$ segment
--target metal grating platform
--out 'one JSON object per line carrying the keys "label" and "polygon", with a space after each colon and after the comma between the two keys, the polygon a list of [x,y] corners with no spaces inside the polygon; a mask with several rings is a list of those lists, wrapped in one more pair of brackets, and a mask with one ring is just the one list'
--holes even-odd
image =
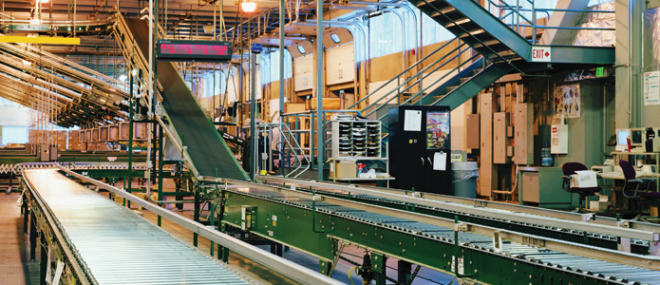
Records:
{"label": "metal grating platform", "polygon": [[24,175],[26,180],[50,209],[58,222],[61,231],[66,234],[71,242],[70,246],[89,271],[98,284],[151,284],[155,285],[180,284],[252,284],[256,283],[202,252],[174,237],[138,215],[69,179],[55,170],[25,170]]}

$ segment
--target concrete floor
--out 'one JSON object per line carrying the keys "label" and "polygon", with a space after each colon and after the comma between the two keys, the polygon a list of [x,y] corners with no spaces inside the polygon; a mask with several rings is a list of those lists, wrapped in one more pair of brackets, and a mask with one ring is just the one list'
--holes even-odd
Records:
{"label": "concrete floor", "polygon": [[36,255],[37,261],[29,261],[29,248],[27,244],[28,236],[24,234],[23,223],[23,219],[20,211],[20,207],[15,203],[19,199],[20,193],[15,192],[10,195],[6,195],[3,191],[0,195],[0,284],[23,285],[35,285],[39,284],[39,262],[40,254],[38,245]]}

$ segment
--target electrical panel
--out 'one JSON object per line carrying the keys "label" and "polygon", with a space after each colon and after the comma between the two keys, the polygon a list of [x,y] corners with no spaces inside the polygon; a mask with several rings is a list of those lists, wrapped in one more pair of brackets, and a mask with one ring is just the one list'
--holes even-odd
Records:
{"label": "electrical panel", "polygon": [[485,93],[480,95],[480,107],[481,117],[480,115],[481,129],[480,156],[479,185],[479,195],[483,196],[490,197],[493,189],[496,189],[497,182],[497,168],[493,167],[493,112],[496,108],[497,104],[495,97],[490,93]]}
{"label": "electrical panel", "polygon": [[568,154],[568,125],[551,125],[551,154]]}
{"label": "electrical panel", "polygon": [[533,105],[529,103],[520,103],[515,105],[514,126],[515,137],[514,158],[516,164],[523,165],[529,165],[534,163],[533,148],[534,144],[533,137],[534,139],[533,126]]}
{"label": "electrical panel", "polygon": [[466,122],[466,147],[470,149],[480,149],[480,114],[468,114]]}
{"label": "electrical panel", "polygon": [[510,140],[507,134],[507,128],[510,124],[510,118],[509,113],[503,112],[493,113],[493,163],[498,164],[505,164],[509,162],[509,158],[507,155],[507,146],[510,145]]}

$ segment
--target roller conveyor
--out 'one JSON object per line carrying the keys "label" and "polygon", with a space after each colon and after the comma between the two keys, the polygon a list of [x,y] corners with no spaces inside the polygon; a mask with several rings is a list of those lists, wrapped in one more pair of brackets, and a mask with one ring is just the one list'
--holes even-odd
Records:
{"label": "roller conveyor", "polygon": [[[564,269],[579,275],[599,277],[603,281],[607,280],[617,282],[611,284],[641,284],[660,285],[660,272],[631,266],[618,264],[556,251],[531,246],[518,243],[505,241],[500,254],[515,258],[545,265],[551,267]],[[320,201],[315,203],[317,212],[323,213],[395,230],[419,237],[435,240],[440,240],[453,243],[455,233],[454,229],[408,220],[402,218],[375,213],[327,203]],[[277,192],[252,188],[234,187],[236,193],[243,194],[258,198],[305,208],[312,208],[312,200]],[[460,233],[459,238],[460,244],[478,248],[490,252],[496,252],[492,237],[479,235],[472,233]]]}
{"label": "roller conveyor", "polygon": [[94,284],[252,284],[256,283],[200,251],[176,238],[131,211],[80,185],[52,169],[24,170],[24,178],[36,196],[46,205],[56,221],[61,232],[67,236],[70,242],[69,246],[80,262]]}

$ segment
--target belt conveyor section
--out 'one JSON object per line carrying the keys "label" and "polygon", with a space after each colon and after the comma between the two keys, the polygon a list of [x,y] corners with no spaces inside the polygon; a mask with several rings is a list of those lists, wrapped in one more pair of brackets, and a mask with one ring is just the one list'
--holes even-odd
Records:
{"label": "belt conveyor section", "polygon": [[[186,147],[192,163],[200,176],[226,178],[240,180],[249,180],[246,174],[240,166],[227,145],[210,121],[209,121],[177,70],[171,62],[158,62],[157,79],[163,89],[161,94],[163,98],[162,106],[174,128],[180,137],[178,139],[183,142]],[[147,22],[139,19],[125,19],[127,26],[145,58],[149,56],[149,28]]]}
{"label": "belt conveyor section", "polygon": [[85,269],[91,284],[211,284],[254,284],[254,282],[239,274],[232,269],[189,245],[184,243],[153,224],[122,206],[76,183],[54,170],[24,170],[24,177],[34,194],[49,210],[58,225],[60,231],[68,237],[70,248]]}
{"label": "belt conveyor section", "polygon": [[[471,247],[475,252],[481,252],[486,256],[499,255],[510,263],[492,264],[487,265],[506,269],[499,274],[505,277],[510,274],[508,282],[491,284],[623,284],[641,284],[660,285],[660,272],[641,268],[613,263],[527,245],[505,241],[499,254],[494,247],[492,236],[484,236],[471,233],[460,232],[459,239],[461,246]],[[361,233],[361,228],[351,228],[346,237],[341,238],[341,232],[335,229],[342,226],[335,218],[331,220],[333,230],[328,229],[327,219],[317,218],[322,214],[328,215],[413,236],[416,244],[421,243],[420,239],[435,241],[439,243],[454,244],[454,229],[399,218],[319,201],[314,203],[317,211],[316,225],[307,227],[311,233],[312,226],[317,230],[322,230],[331,238],[335,238],[341,242],[353,243],[356,236],[371,234],[369,229]],[[238,207],[240,212],[241,205],[255,205],[257,216],[270,209],[264,201],[278,203],[276,207],[292,206],[308,210],[312,208],[312,200],[273,191],[242,187],[234,187],[231,193],[258,199],[260,203],[251,203],[245,200],[232,202],[232,195],[228,196],[226,206],[229,210],[227,216],[231,217],[232,209]],[[369,244],[355,241],[356,245],[378,251],[387,252],[383,231],[376,231],[375,236],[367,239]],[[516,266],[520,266],[523,262],[538,266],[539,271],[530,272],[527,280],[515,280]],[[441,253],[432,247],[418,249],[421,255],[434,256],[439,260],[443,258]],[[411,250],[410,245],[405,246],[406,240],[402,239],[393,241],[400,246],[399,253],[395,258],[406,257],[405,253]],[[479,261],[484,262],[488,259],[475,256],[473,252],[473,259],[469,261],[475,269]],[[553,277],[547,270],[556,269],[562,271],[561,278]],[[272,231],[267,234],[276,238],[278,233],[268,223],[266,227]],[[490,284],[489,279],[480,279],[477,274],[473,280]],[[257,217],[252,217],[252,221],[257,220],[257,231],[261,220]],[[283,218],[277,218],[277,224],[282,223]],[[271,213],[261,214],[270,218]],[[227,222],[234,224],[230,217]],[[285,210],[288,215],[292,210]],[[302,220],[309,220],[309,215]],[[511,273],[506,273],[507,266]]]}

